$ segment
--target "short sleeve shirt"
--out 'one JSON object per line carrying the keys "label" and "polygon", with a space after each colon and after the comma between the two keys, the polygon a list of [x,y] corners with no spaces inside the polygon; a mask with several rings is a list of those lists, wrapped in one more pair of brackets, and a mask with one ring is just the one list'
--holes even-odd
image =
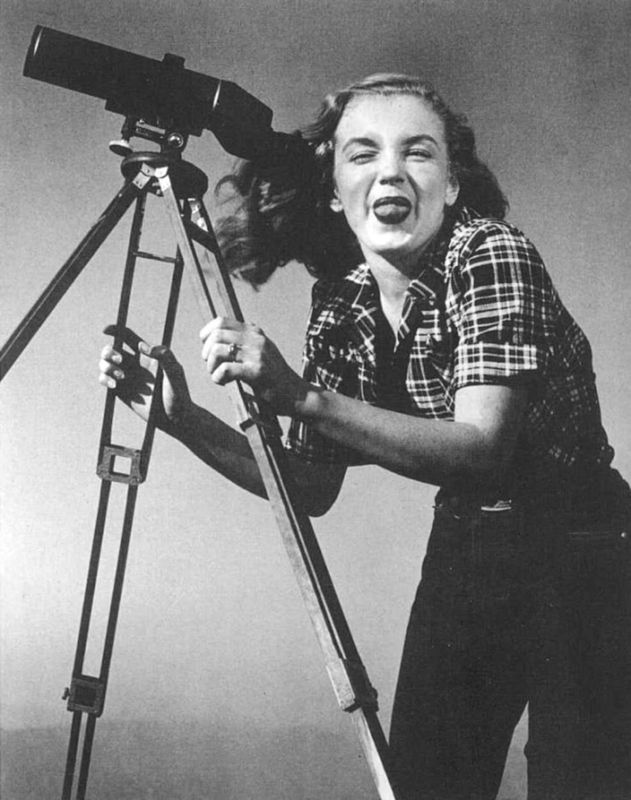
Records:
{"label": "short sleeve shirt", "polygon": [[[475,217],[464,209],[423,255],[418,274],[406,291],[400,325],[395,338],[391,359],[406,359],[402,370],[410,414],[453,421],[456,390],[471,384],[503,384],[525,380],[531,385],[530,400],[519,446],[529,460],[559,469],[608,465],[613,455],[601,422],[590,347],[585,335],[563,305],[536,248],[520,231],[506,222]],[[376,334],[380,313],[378,288],[369,268],[363,263],[339,280],[316,281],[304,352],[304,378],[320,387],[376,405],[387,394],[379,384],[380,369]],[[352,464],[363,463],[359,454],[325,437],[300,420],[292,420],[286,446],[307,460]]]}

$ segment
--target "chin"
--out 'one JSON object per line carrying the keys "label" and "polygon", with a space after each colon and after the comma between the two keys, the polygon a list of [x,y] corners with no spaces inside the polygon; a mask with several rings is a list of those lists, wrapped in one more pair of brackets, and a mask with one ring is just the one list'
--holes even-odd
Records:
{"label": "chin", "polygon": [[374,246],[370,248],[374,253],[386,258],[407,257],[414,255],[415,252],[420,252],[422,248],[410,241],[408,237],[392,237],[392,239],[374,243]]}

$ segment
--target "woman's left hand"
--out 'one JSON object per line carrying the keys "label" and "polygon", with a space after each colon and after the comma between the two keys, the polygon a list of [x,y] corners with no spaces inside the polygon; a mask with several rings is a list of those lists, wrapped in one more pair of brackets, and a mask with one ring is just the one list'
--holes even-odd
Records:
{"label": "woman's left hand", "polygon": [[290,416],[295,413],[297,404],[304,395],[308,385],[290,368],[276,346],[258,326],[218,316],[199,332],[203,342],[202,357],[206,363],[206,368],[215,383],[223,385],[235,380],[243,381],[255,389],[260,396],[269,403],[277,414]]}

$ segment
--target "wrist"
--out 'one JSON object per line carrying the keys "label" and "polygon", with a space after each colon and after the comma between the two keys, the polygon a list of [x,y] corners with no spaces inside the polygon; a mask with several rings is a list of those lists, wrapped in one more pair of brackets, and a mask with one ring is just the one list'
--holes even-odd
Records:
{"label": "wrist", "polygon": [[303,390],[300,395],[295,404],[295,411],[294,416],[301,421],[313,423],[322,417],[326,403],[326,391],[322,388],[315,385],[305,382]]}

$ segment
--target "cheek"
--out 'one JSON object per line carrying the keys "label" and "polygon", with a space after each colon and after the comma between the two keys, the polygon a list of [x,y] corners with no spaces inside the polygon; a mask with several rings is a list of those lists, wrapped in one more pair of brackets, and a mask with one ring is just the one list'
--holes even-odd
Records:
{"label": "cheek", "polygon": [[352,186],[347,183],[336,184],[335,189],[335,199],[334,204],[338,210],[343,212],[349,222],[356,220],[360,217],[363,208],[362,195],[361,190],[354,186]]}

